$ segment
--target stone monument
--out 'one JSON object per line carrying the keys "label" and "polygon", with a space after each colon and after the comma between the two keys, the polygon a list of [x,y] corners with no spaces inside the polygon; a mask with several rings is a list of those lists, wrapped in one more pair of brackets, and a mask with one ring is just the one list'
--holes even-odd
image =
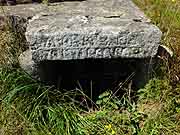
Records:
{"label": "stone monument", "polygon": [[[147,75],[151,68],[153,61],[156,57],[160,43],[161,35],[162,34],[158,27],[150,23],[150,21],[131,0],[86,0],[84,1],[67,1],[50,4],[50,6],[39,4],[34,5],[30,4],[26,5],[21,5],[14,7],[9,7],[7,11],[10,14],[15,14],[27,19],[26,31],[25,34],[29,47],[29,49],[20,56],[20,60],[21,66],[36,78],[45,81],[53,81],[54,75],[56,76],[54,80],[61,80],[57,75],[57,73],[61,73],[58,76],[64,75],[71,76],[69,78],[82,79],[87,78],[93,74],[97,77],[99,72],[104,72],[101,79],[105,77],[107,70],[109,75],[110,73],[113,79],[127,71],[135,72],[135,82],[137,83],[146,81]],[[86,77],[82,77],[76,73],[87,73]],[[93,72],[88,73],[92,68]],[[24,7],[19,10],[18,7]],[[101,66],[97,64],[101,62]],[[93,77],[88,79],[90,80],[94,78]],[[66,78],[68,81],[68,77],[64,77]]]}

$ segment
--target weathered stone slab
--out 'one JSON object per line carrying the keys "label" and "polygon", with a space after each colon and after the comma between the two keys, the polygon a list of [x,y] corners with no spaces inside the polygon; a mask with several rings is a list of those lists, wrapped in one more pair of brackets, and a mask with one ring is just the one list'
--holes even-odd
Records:
{"label": "weathered stone slab", "polygon": [[58,5],[59,9],[56,7],[53,11],[51,8],[50,12],[42,13],[35,16],[30,20],[27,28],[26,35],[27,40],[30,44],[30,48],[32,52],[32,59],[36,62],[47,60],[70,60],[74,59],[97,58],[141,58],[154,57],[157,53],[158,48],[161,36],[160,30],[155,26],[149,23],[149,21],[139,9],[133,4],[131,0],[88,0],[81,2],[65,2]]}
{"label": "weathered stone slab", "polygon": [[[71,79],[74,81],[74,77],[78,80],[89,80],[98,79],[101,81],[105,80],[105,82],[102,86],[108,82],[120,81],[123,75],[125,80],[133,71],[136,75],[132,78],[138,87],[149,79],[149,71],[151,70],[154,63],[154,59],[157,53],[161,36],[161,31],[147,19],[141,11],[134,4],[131,0],[88,0],[84,1],[72,1],[55,3],[48,6],[41,4],[35,4],[19,5],[11,7],[4,7],[5,14],[12,17],[12,23],[19,22],[18,17],[25,19],[27,21],[26,25],[13,25],[25,27],[27,26],[25,35],[30,48],[19,57],[20,66],[35,78],[39,79],[46,82],[56,82],[59,84],[63,80],[67,80],[68,86]],[[99,78],[96,76],[102,76]]]}

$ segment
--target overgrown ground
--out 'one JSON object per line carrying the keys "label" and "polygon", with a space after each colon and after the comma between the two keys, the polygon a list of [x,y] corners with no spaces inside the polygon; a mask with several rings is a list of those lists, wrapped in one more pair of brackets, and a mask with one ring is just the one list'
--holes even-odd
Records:
{"label": "overgrown ground", "polygon": [[[175,0],[134,0],[139,7],[151,18],[153,23],[157,25],[163,32],[164,36],[163,35],[162,43],[173,50],[174,54],[173,58],[161,57],[162,61],[162,64],[155,74],[155,78],[149,81],[145,88],[138,90],[137,97],[137,101],[134,101],[128,96],[130,89],[126,88],[127,92],[122,96],[115,95],[110,91],[105,92],[100,95],[98,101],[95,103],[88,98],[81,90],[76,89],[76,90],[61,92],[52,87],[43,85],[33,80],[18,67],[17,60],[10,59],[18,56],[21,50],[13,47],[15,43],[21,46],[19,41],[14,39],[14,34],[9,28],[0,32],[0,51],[0,62],[10,66],[0,69],[0,134],[5,135],[18,135],[23,134],[42,135],[46,134],[69,135],[69,134],[76,135],[141,135],[180,135],[180,50],[180,2]],[[91,108],[88,103],[93,104],[94,108]],[[80,98],[82,100],[75,100]]]}

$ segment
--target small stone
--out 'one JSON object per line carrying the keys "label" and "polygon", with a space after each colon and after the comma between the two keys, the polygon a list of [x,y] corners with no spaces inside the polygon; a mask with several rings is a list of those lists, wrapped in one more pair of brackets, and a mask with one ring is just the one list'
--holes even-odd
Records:
{"label": "small stone", "polygon": [[34,71],[33,67],[34,69],[33,65],[34,67],[34,61],[32,59],[32,54],[30,50],[29,49],[27,50],[20,55],[19,58],[19,63],[23,70],[24,69],[27,73],[32,75]]}

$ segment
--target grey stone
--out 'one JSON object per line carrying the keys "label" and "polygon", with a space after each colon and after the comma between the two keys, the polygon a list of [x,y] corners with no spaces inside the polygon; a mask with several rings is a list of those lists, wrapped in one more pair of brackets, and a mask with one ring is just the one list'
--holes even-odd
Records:
{"label": "grey stone", "polygon": [[27,50],[20,55],[18,61],[19,59],[19,63],[20,65],[27,73],[32,75],[34,71],[34,66],[35,64],[33,60],[32,59],[32,54],[30,50],[29,49]]}
{"label": "grey stone", "polygon": [[[34,77],[42,80],[43,81],[58,81],[63,79],[57,79],[64,76],[68,83],[70,78],[74,75],[76,77],[80,71],[84,71],[89,76],[91,76],[91,66],[98,66],[100,61],[102,69],[100,75],[103,71],[101,81],[106,73],[106,69],[112,74],[113,78],[119,78],[119,74],[126,74],[125,71],[129,72],[133,71],[137,73],[134,78],[136,84],[139,86],[148,80],[149,72],[154,64],[154,62],[148,62],[152,59],[156,59],[162,33],[155,25],[151,24],[149,19],[138,9],[131,0],[87,0],[85,1],[74,1],[55,3],[48,6],[41,4],[35,4],[19,5],[12,7],[5,7],[5,11],[8,15],[15,16],[19,16],[28,20],[26,31],[26,37],[30,50],[24,53],[20,58],[21,67],[23,68]],[[99,67],[93,67],[93,70],[97,68],[92,78],[96,80],[96,76],[99,71]],[[93,60],[97,60],[95,65],[90,65],[87,63],[93,63]],[[110,63],[115,60],[117,64]],[[123,67],[122,73],[121,73],[121,67]],[[68,73],[63,71],[68,70]],[[135,61],[137,62],[131,62],[131,60]],[[113,71],[111,73],[111,67]],[[104,65],[104,61],[106,61]]]}
{"label": "grey stone", "polygon": [[156,26],[152,25],[149,21],[139,9],[135,6],[131,0],[88,0],[81,2],[67,2],[61,3],[61,9],[57,11],[53,11],[46,13],[42,13],[35,16],[30,20],[27,28],[26,35],[27,41],[29,42],[33,60],[38,63],[38,62],[46,60],[70,60],[75,59],[96,58],[94,59],[103,58],[141,58],[154,57],[157,53],[158,48],[161,36],[161,32]]}

